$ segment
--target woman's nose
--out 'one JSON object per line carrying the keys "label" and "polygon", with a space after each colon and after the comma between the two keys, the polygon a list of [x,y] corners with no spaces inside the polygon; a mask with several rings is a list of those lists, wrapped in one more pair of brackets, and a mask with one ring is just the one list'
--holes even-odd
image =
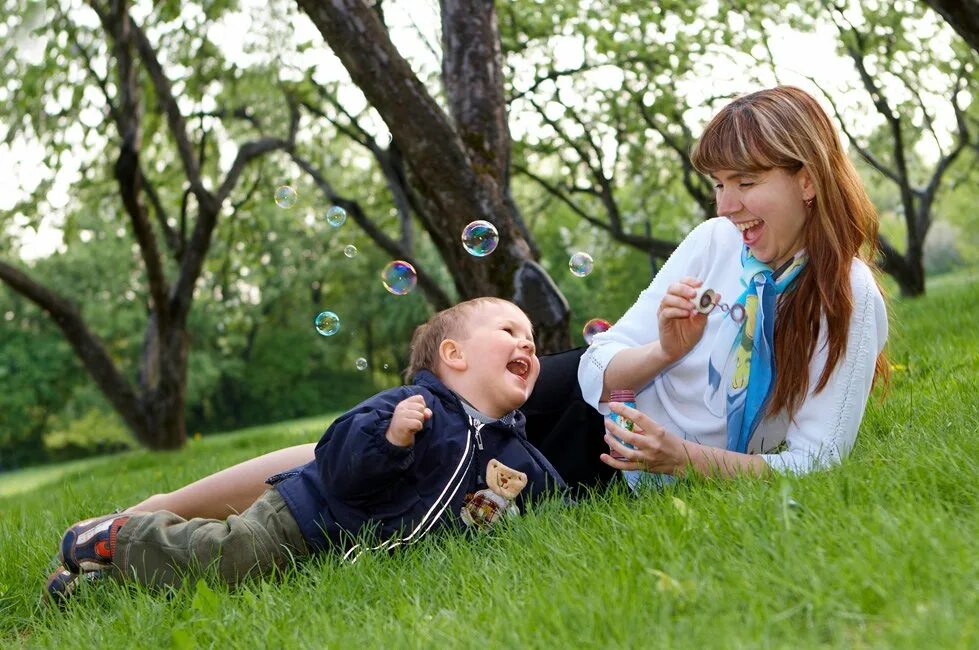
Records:
{"label": "woman's nose", "polygon": [[717,191],[717,210],[718,216],[729,216],[735,214],[740,210],[742,206],[739,194],[733,190],[722,190]]}

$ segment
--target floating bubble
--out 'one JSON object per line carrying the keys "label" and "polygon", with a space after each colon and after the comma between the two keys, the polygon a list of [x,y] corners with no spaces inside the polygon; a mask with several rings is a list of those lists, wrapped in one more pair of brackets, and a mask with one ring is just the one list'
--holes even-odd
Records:
{"label": "floating bubble", "polygon": [[395,295],[404,295],[410,292],[414,287],[417,281],[417,277],[416,272],[413,266],[407,262],[399,260],[395,260],[387,264],[381,272],[382,281],[386,290]]}
{"label": "floating bubble", "polygon": [[317,332],[323,336],[331,336],[337,333],[340,328],[340,320],[337,314],[331,311],[323,311],[317,315],[314,321]]}
{"label": "floating bubble", "polygon": [[586,322],[582,332],[585,343],[590,345],[595,335],[607,331],[611,326],[610,322],[600,318],[595,318]]}
{"label": "floating bubble", "polygon": [[346,210],[339,206],[333,206],[326,212],[326,219],[329,224],[334,227],[340,227],[345,223],[347,216]]}
{"label": "floating bubble", "polygon": [[355,257],[358,253],[358,249],[353,245],[347,245],[344,249],[344,254],[347,258],[351,258]]}
{"label": "floating bubble", "polygon": [[578,277],[584,277],[588,275],[592,272],[594,264],[593,258],[587,253],[579,251],[573,254],[569,261],[569,267],[572,274]]}
{"label": "floating bubble", "polygon": [[368,363],[366,359],[362,357],[360,357],[355,360],[355,365],[358,370],[363,371],[368,367]]}
{"label": "floating bubble", "polygon": [[499,240],[499,235],[495,226],[490,222],[483,220],[477,220],[468,224],[464,229],[462,233],[462,240],[464,247],[469,254],[476,257],[483,257],[488,255],[494,251],[498,244]]}
{"label": "floating bubble", "polygon": [[289,186],[284,185],[277,188],[274,195],[275,203],[281,208],[290,208],[294,206],[297,200],[297,193],[295,189]]}
{"label": "floating bubble", "polygon": [[385,363],[384,365],[383,363],[383,368],[384,370],[388,370],[389,369],[389,365]]}

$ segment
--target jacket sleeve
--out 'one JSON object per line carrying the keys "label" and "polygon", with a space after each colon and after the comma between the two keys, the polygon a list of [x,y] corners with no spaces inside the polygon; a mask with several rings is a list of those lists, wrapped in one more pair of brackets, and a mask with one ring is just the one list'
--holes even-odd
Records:
{"label": "jacket sleeve", "polygon": [[[422,394],[429,405],[434,398],[426,391],[416,386],[408,386],[383,392],[342,415],[328,429],[315,448],[315,460],[320,479],[328,494],[347,500],[361,500],[387,488],[413,463],[413,446],[401,447],[388,442],[385,434],[390,424],[395,406],[410,395]],[[426,421],[425,429],[431,425]]]}

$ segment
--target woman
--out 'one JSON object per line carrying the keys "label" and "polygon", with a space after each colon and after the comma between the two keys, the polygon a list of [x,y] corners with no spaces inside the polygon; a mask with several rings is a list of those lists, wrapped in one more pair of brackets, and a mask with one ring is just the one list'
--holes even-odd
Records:
{"label": "woman", "polygon": [[[689,234],[629,311],[589,348],[544,357],[536,391],[525,407],[528,435],[571,484],[582,486],[604,483],[619,470],[679,475],[689,471],[728,477],[740,474],[763,475],[774,470],[804,472],[836,463],[850,453],[873,382],[888,372],[883,350],[887,335],[886,308],[871,268],[877,237],[877,215],[827,115],[812,97],[796,87],[776,87],[738,98],[713,117],[691,155],[695,166],[714,181],[719,218],[706,221]],[[264,489],[264,478],[313,459],[313,443],[276,451],[225,470],[172,493],[154,496],[132,508],[138,510],[168,509],[182,516],[222,517],[247,507]],[[595,408],[607,413],[610,390],[634,389],[637,410],[614,403],[610,409],[636,423],[642,433],[632,433],[603,420]],[[693,303],[700,287],[713,289],[715,308],[705,315]],[[621,444],[606,429],[633,448]]]}

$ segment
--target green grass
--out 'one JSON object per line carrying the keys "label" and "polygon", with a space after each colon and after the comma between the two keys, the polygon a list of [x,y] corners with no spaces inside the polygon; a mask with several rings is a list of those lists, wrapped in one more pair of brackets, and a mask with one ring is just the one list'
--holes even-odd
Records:
{"label": "green grass", "polygon": [[[966,648],[979,646],[979,565],[976,542],[979,537],[979,385],[979,308],[972,290],[979,277],[974,272],[933,281],[925,299],[894,302],[890,354],[896,367],[889,395],[870,404],[856,449],[843,466],[807,477],[735,482],[695,481],[637,498],[618,490],[568,508],[552,503],[502,529],[474,539],[451,537],[428,540],[395,556],[367,556],[353,566],[322,556],[277,580],[251,582],[235,591],[200,582],[166,595],[114,584],[97,585],[80,595],[65,614],[38,605],[38,592],[61,531],[70,522],[183,484],[209,472],[269,449],[316,438],[330,418],[266,427],[195,441],[178,453],[136,452],[91,462],[40,483],[25,474],[3,477],[0,501],[0,646],[91,647],[107,642],[124,647],[563,647],[684,647],[771,648],[806,647]],[[35,481],[29,489],[10,494],[19,478]]]}

